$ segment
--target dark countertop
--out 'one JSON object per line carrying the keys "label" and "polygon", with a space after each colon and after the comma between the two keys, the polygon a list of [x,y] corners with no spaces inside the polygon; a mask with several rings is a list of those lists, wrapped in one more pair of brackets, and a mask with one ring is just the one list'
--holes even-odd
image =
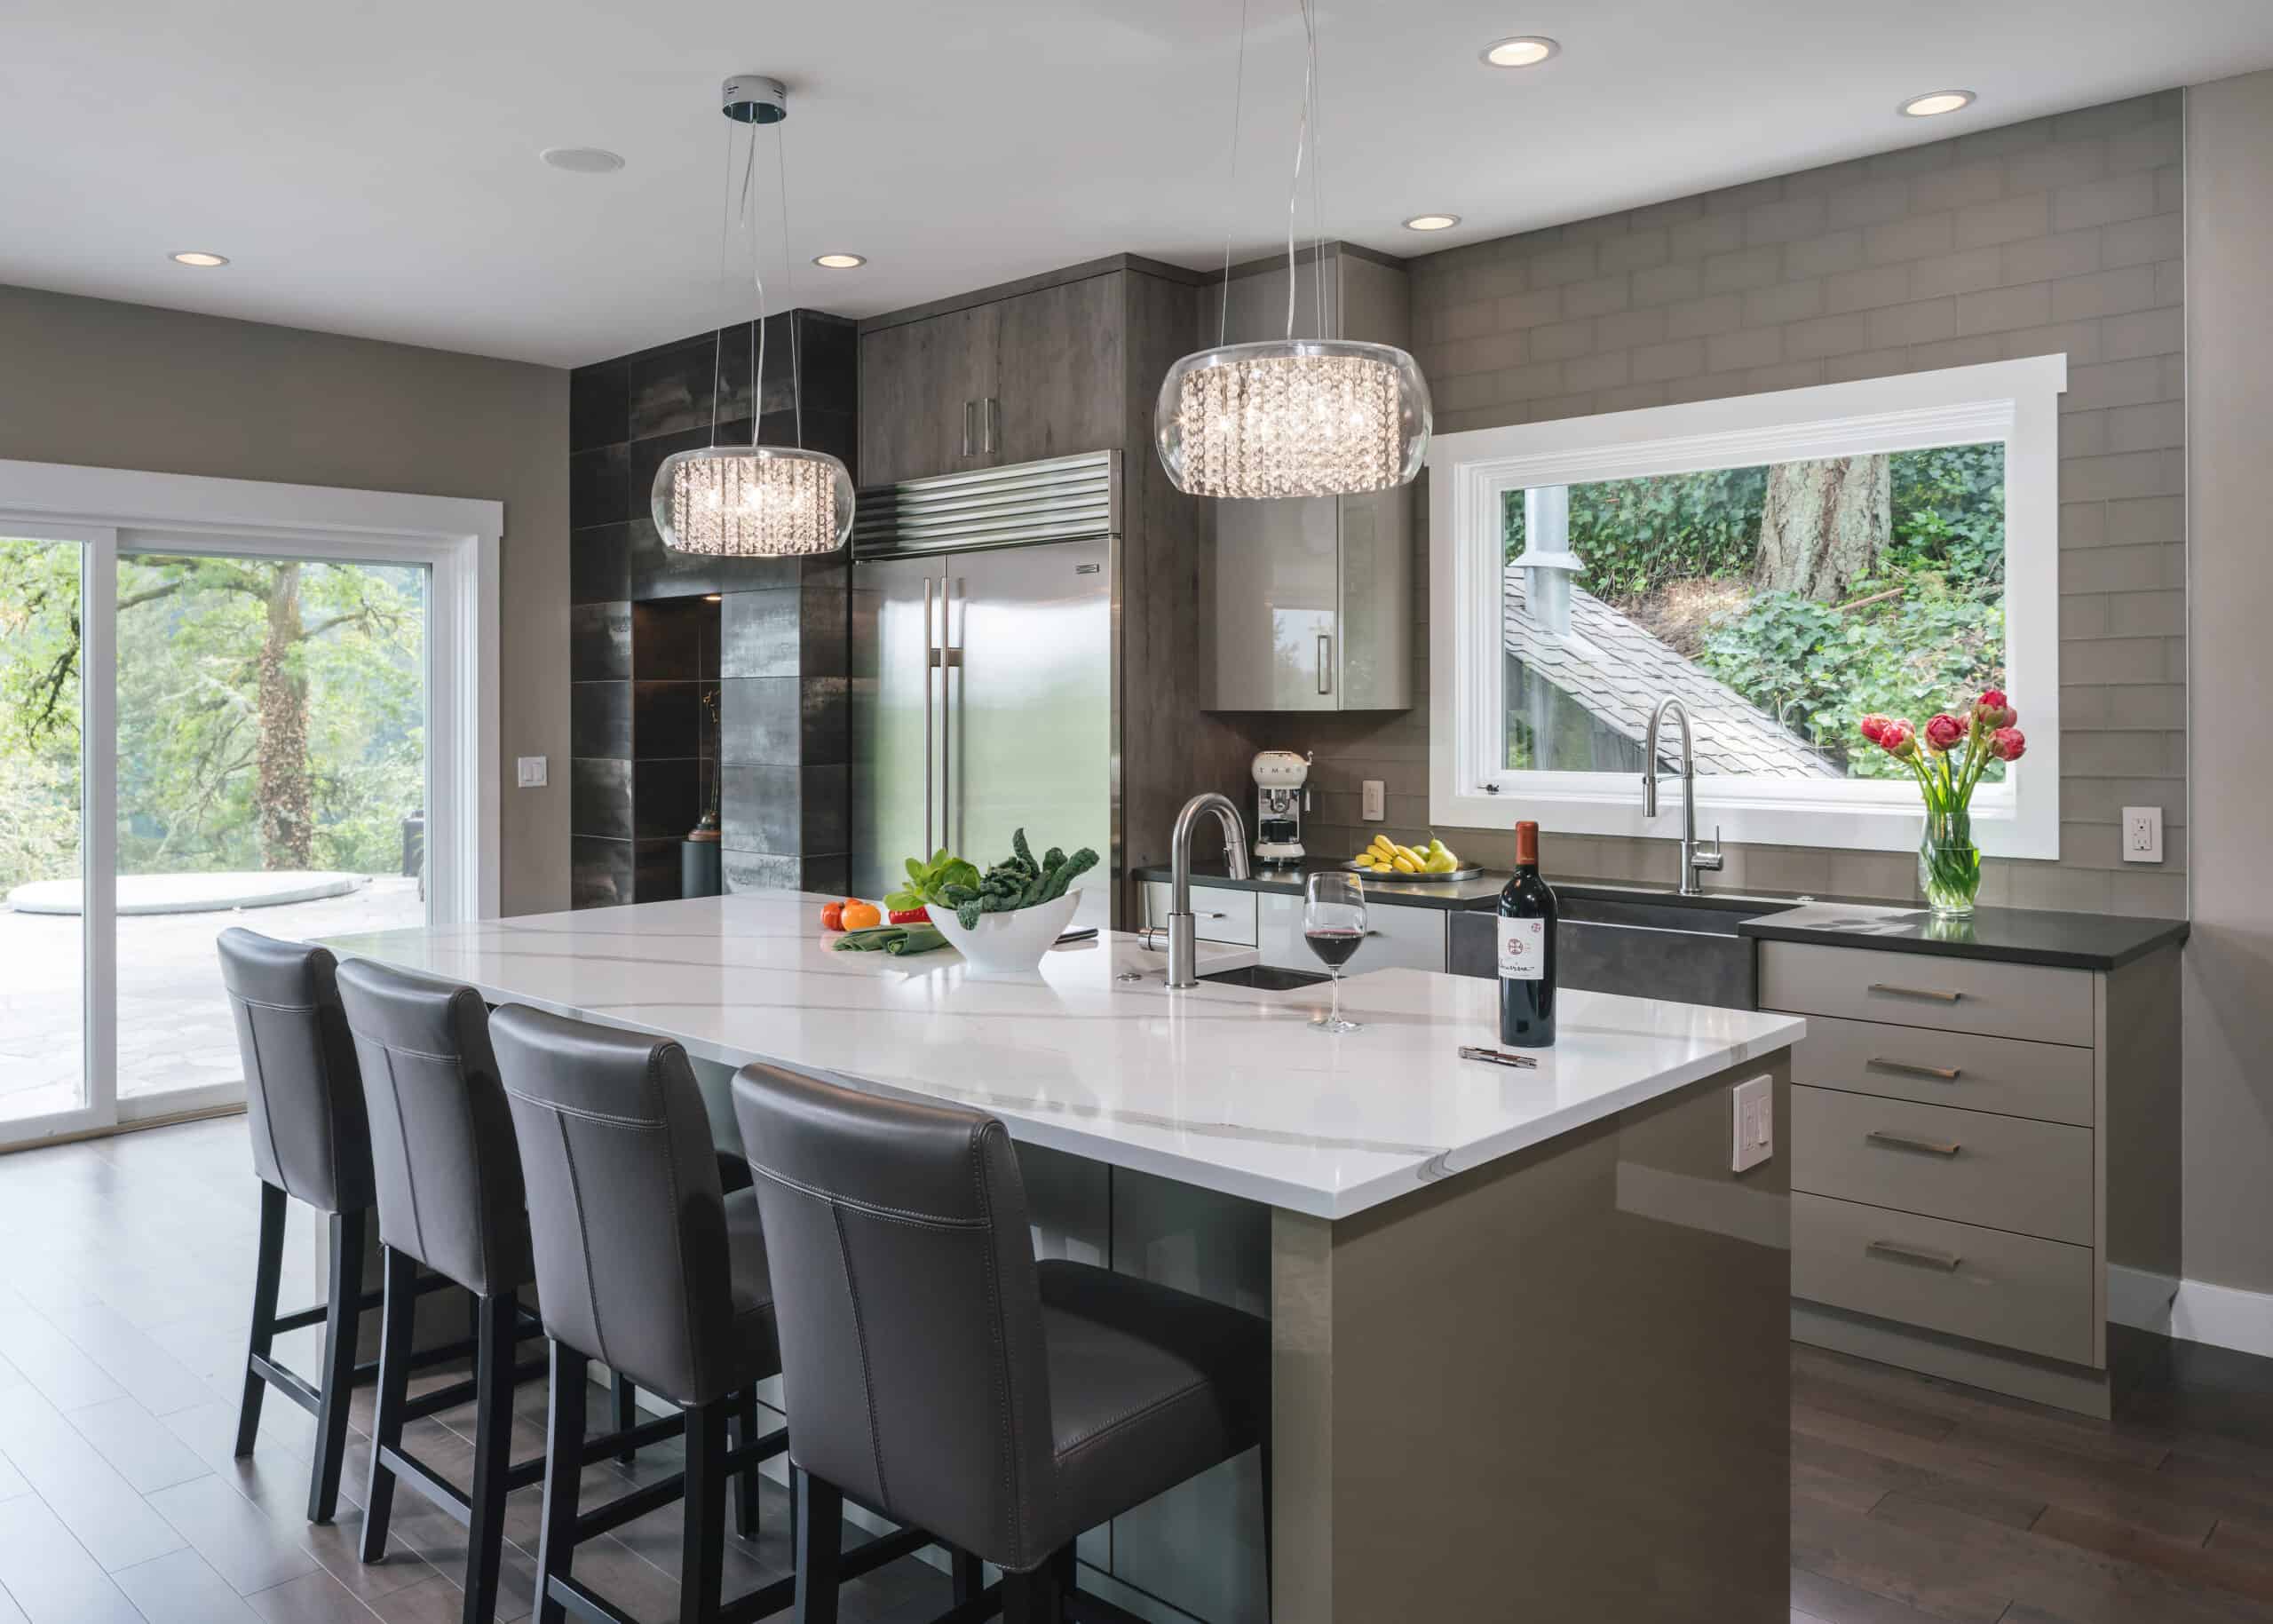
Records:
{"label": "dark countertop", "polygon": [[1826,903],[1806,905],[1746,920],[1737,927],[1742,935],[1770,940],[1868,948],[2097,970],[2111,970],[2163,947],[2184,943],[2191,927],[2183,920],[2122,917],[2047,910],[1982,907],[1966,921],[1936,921],[1922,907]]}
{"label": "dark countertop", "polygon": [[[1659,887],[1550,877],[1551,885],[1566,896],[1729,910],[1749,915],[1736,924],[1738,934],[1757,939],[2101,970],[2118,969],[2161,947],[2184,943],[2190,930],[2187,921],[1983,907],[1966,922],[1936,922],[1925,907],[1855,899],[1749,897],[1723,892],[1686,899]],[[1366,876],[1366,894],[1378,903],[1460,912],[1490,910],[1509,875],[1487,870],[1473,880],[1437,884],[1400,883]],[[1214,887],[1299,895],[1307,873],[1339,865],[1315,862],[1299,867],[1257,869],[1248,880],[1232,880],[1216,865],[1195,866],[1193,882]],[[1164,865],[1139,867],[1140,880],[1168,882],[1172,871]]]}

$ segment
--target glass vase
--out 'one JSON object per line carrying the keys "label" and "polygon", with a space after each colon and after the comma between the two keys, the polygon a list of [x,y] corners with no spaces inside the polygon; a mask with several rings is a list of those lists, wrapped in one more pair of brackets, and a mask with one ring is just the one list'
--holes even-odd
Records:
{"label": "glass vase", "polygon": [[1921,888],[1936,919],[1963,919],[1973,915],[1981,879],[1981,855],[1970,838],[1969,818],[1961,812],[1928,814],[1919,850],[1918,870]]}

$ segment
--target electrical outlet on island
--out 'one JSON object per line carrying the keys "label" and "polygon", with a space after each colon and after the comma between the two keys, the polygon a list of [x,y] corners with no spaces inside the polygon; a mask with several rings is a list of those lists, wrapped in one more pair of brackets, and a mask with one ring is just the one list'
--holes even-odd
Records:
{"label": "electrical outlet on island", "polygon": [[1736,1085],[1732,1089],[1732,1171],[1739,1173],[1770,1161],[1774,1153],[1773,1079],[1764,1073]]}

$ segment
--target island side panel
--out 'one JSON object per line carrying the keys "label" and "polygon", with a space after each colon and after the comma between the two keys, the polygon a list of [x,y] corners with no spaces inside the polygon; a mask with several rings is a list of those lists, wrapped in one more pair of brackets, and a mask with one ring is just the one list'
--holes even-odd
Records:
{"label": "island side panel", "polygon": [[1782,1153],[1740,1176],[1730,1172],[1732,1085],[1766,1072],[1774,1078],[1778,1122],[1788,1120],[1788,1053],[1781,1050],[1611,1119],[1335,1224],[1281,1211],[1273,1215],[1273,1611],[1283,1624],[1365,1624],[1510,1616],[1779,1624],[1788,1616],[1789,1173]]}

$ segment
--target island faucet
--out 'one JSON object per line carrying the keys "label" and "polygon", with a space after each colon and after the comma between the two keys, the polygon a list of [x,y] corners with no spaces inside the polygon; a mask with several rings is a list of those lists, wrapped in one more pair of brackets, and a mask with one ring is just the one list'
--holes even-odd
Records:
{"label": "island faucet", "polygon": [[1658,742],[1661,721],[1670,709],[1679,721],[1681,749],[1680,761],[1683,799],[1679,893],[1687,897],[1704,894],[1698,876],[1700,872],[1718,872],[1724,867],[1717,825],[1710,850],[1701,848],[1696,837],[1694,758],[1691,725],[1685,706],[1677,697],[1668,696],[1659,701],[1651,714],[1644,744],[1645,758],[1643,778],[1644,818],[1654,819],[1658,812],[1657,780]]}
{"label": "island faucet", "polygon": [[1188,988],[1197,986],[1195,918],[1191,901],[1191,853],[1192,831],[1202,812],[1214,812],[1224,831],[1227,872],[1232,879],[1245,880],[1249,876],[1247,847],[1239,812],[1232,801],[1219,793],[1207,792],[1192,796],[1182,808],[1176,821],[1171,844],[1172,873],[1170,910],[1168,918],[1168,987]]}

